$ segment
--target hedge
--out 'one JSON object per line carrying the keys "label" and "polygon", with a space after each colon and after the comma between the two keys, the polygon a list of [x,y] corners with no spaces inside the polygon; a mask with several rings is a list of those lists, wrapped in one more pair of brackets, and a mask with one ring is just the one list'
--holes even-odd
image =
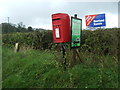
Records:
{"label": "hedge", "polygon": [[[80,51],[84,51],[91,52],[97,54],[102,54],[106,55],[108,54],[113,55],[117,55],[118,48],[118,44],[119,42],[118,37],[120,37],[120,33],[119,32],[120,28],[112,28],[110,29],[98,29],[93,31],[89,30],[84,30],[82,31],[81,46],[79,49]],[[52,32],[51,30],[45,30],[43,31],[36,31],[23,33],[19,33],[5,34],[2,35],[2,42],[3,42],[2,44],[9,47],[13,48],[16,42],[17,42],[22,45],[26,45],[34,49],[41,49],[39,50],[44,49],[44,50],[46,49],[50,49],[54,46],[56,45],[53,43]]]}

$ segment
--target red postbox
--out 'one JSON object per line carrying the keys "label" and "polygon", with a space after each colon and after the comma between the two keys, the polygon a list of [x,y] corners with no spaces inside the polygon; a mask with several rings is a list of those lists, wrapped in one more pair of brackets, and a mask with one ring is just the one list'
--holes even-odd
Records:
{"label": "red postbox", "polygon": [[59,43],[70,42],[70,19],[68,14],[62,13],[58,13],[56,14],[52,14],[52,25],[53,31],[52,29],[53,35],[53,39],[55,43]]}

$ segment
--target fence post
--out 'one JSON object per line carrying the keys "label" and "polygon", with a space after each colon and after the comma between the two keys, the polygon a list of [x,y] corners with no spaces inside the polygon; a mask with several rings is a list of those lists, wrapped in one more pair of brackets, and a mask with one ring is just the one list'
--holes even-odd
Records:
{"label": "fence post", "polygon": [[15,47],[14,51],[15,53],[19,51],[19,43],[15,43]]}

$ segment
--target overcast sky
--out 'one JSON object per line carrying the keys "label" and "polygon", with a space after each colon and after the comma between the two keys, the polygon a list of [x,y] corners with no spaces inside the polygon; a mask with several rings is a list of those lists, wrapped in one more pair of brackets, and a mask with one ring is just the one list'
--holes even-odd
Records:
{"label": "overcast sky", "polygon": [[[74,14],[78,14],[78,17],[82,19],[83,21],[83,28],[86,28],[85,23],[85,15],[100,14],[105,13],[106,15],[106,22],[107,28],[118,27],[118,1],[120,0],[96,0],[98,1],[93,0],[91,1],[93,2],[88,2],[88,0],[84,0],[87,2],[83,2],[76,0],[70,0],[66,1],[62,0],[0,0],[0,23],[5,22],[7,22],[7,17],[10,17],[10,23],[12,23],[16,24],[20,22],[24,22],[23,23],[26,27],[31,26],[34,28],[41,28],[48,29],[52,29],[51,16],[52,14],[57,13],[66,13],[70,15],[68,16],[73,16]],[[101,2],[98,2],[99,1],[101,1],[103,2]],[[103,1],[105,1],[107,2],[104,2]]]}

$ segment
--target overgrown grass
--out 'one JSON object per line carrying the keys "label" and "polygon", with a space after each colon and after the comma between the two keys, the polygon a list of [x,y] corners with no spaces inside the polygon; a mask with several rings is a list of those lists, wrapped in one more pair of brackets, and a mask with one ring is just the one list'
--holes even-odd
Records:
{"label": "overgrown grass", "polygon": [[24,52],[22,52],[14,53],[13,50],[5,47],[3,47],[2,54],[3,60],[2,58],[3,72],[3,88],[117,88],[118,86],[118,66],[117,64],[118,62],[116,58],[112,56],[100,56],[92,54],[85,53],[81,52],[82,59],[84,62],[84,63],[76,65],[72,67],[67,67],[67,69],[65,72],[62,67],[57,66],[55,58],[55,54],[53,54],[53,51],[43,51],[31,50]]}

